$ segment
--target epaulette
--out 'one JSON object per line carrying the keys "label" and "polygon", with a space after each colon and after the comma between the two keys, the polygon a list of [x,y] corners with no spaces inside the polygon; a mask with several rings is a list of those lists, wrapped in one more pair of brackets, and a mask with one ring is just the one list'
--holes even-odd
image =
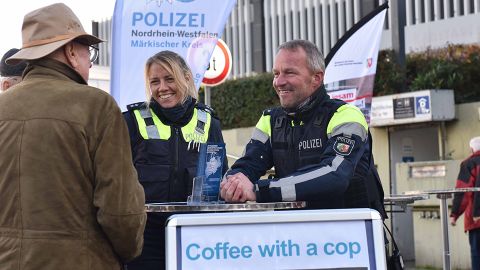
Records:
{"label": "epaulette", "polygon": [[128,111],[132,111],[134,110],[146,108],[146,103],[144,102],[136,102],[138,103],[134,103],[127,105],[127,109]]}
{"label": "epaulette", "polygon": [[272,114],[275,109],[276,108],[267,108],[269,109],[265,109],[262,114],[262,115],[266,116],[267,115],[272,115]]}
{"label": "epaulette", "polygon": [[195,106],[195,108],[202,110],[207,112],[214,117],[216,117],[215,112],[215,110],[211,107],[202,103],[196,103]]}

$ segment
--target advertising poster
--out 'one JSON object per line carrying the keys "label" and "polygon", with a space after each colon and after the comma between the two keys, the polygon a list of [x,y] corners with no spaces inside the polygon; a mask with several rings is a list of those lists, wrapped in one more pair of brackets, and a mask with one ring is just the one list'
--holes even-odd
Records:
{"label": "advertising poster", "polygon": [[369,123],[370,120],[371,103],[379,49],[384,22],[389,3],[387,2],[380,6],[358,22],[340,39],[327,56],[325,60],[326,67],[324,83],[330,97],[343,100],[360,108]]}

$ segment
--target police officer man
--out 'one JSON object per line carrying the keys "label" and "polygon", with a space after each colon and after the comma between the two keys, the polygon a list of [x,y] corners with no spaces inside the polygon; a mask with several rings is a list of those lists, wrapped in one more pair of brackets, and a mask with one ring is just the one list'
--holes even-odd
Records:
{"label": "police officer man", "polygon": [[6,63],[6,59],[13,55],[19,51],[20,49],[12,48],[4,54],[1,60],[0,65],[1,84],[0,88],[2,92],[7,90],[9,88],[18,83],[22,81],[22,74],[26,66],[26,62],[23,61],[19,63],[14,65],[10,65]]}
{"label": "police officer man", "polygon": [[[239,202],[252,201],[263,202],[286,201],[307,201],[307,207],[315,209],[324,208],[338,208],[369,207],[365,179],[366,175],[370,169],[370,153],[367,122],[359,109],[342,101],[330,99],[323,85],[324,73],[324,62],[322,54],[313,43],[303,40],[294,40],[282,44],[277,51],[273,68],[273,86],[280,100],[281,107],[265,110],[255,128],[251,139],[247,145],[244,156],[235,162],[221,184],[221,195],[227,202]],[[259,180],[273,165],[275,169],[275,178]]]}

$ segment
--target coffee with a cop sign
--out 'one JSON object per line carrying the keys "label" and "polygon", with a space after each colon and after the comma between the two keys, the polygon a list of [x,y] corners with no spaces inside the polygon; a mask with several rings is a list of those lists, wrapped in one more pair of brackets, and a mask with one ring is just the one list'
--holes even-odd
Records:
{"label": "coffee with a cop sign", "polygon": [[258,224],[249,226],[223,225],[221,229],[208,226],[201,226],[192,228],[186,227],[182,228],[181,254],[182,268],[187,269],[300,269],[337,268],[341,261],[341,267],[358,267],[367,269],[369,264],[369,252],[364,221],[343,221],[336,222],[277,224]]}

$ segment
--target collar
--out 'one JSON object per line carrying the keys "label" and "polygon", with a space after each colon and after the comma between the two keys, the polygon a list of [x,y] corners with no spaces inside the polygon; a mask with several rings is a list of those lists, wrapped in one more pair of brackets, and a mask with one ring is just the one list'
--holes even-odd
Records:
{"label": "collar", "polygon": [[472,154],[471,155],[469,158],[476,156],[480,156],[480,151],[477,151]]}
{"label": "collar", "polygon": [[320,104],[331,98],[327,94],[323,83],[314,93],[303,102],[294,110],[289,110],[283,109],[286,114],[294,120],[304,120],[309,117],[312,113],[318,106]]}
{"label": "collar", "polygon": [[175,106],[175,107],[167,109],[163,108],[152,98],[151,103],[150,101],[150,106],[154,112],[164,124],[171,126],[183,126],[187,124],[191,119],[193,115],[193,110],[195,106],[196,99],[189,97],[183,104]]}
{"label": "collar", "polygon": [[73,81],[78,82],[76,83],[87,85],[87,83],[80,74],[73,69],[73,68],[66,64],[56,60],[48,58],[41,58],[43,59],[30,61],[29,62],[23,74],[24,79],[27,79],[29,77],[34,77],[38,75],[45,75],[47,76],[57,74],[61,74],[66,78]]}

